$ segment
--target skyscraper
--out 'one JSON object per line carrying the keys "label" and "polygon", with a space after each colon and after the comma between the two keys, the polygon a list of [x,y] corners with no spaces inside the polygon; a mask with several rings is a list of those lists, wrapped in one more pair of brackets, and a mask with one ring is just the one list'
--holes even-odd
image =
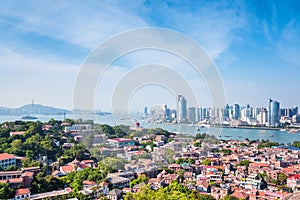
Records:
{"label": "skyscraper", "polygon": [[194,107],[189,107],[188,110],[188,121],[191,123],[195,123],[196,121],[196,108]]}
{"label": "skyscraper", "polygon": [[196,107],[196,122],[200,122],[201,120],[201,111],[199,107]]}
{"label": "skyscraper", "polygon": [[277,101],[275,101],[271,99],[269,99],[269,113],[268,118],[269,126],[278,126],[279,124],[279,117],[280,107],[280,103]]}
{"label": "skyscraper", "polygon": [[267,118],[268,114],[268,113],[266,108],[261,108],[260,112],[257,116],[257,120],[260,125],[265,125],[267,122],[268,116]]}
{"label": "skyscraper", "polygon": [[187,101],[184,96],[180,95],[178,95],[177,100],[177,121],[178,123],[187,122]]}
{"label": "skyscraper", "polygon": [[233,107],[233,118],[234,120],[238,120],[240,117],[240,106],[238,104],[234,104]]}
{"label": "skyscraper", "polygon": [[228,104],[226,104],[226,106],[224,108],[224,114],[223,115],[224,119],[222,120],[229,120],[229,109],[230,109]]}

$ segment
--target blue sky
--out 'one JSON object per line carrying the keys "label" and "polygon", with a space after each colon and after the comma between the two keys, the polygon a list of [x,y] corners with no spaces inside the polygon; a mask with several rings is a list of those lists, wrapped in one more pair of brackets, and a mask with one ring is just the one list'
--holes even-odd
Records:
{"label": "blue sky", "polygon": [[[149,27],[161,27],[176,30],[192,38],[205,48],[208,54],[217,65],[223,80],[228,103],[250,104],[254,106],[267,106],[268,97],[271,97],[281,102],[282,106],[300,105],[300,95],[298,91],[300,66],[300,2],[296,0],[292,1],[271,0],[235,1],[91,1],[15,1],[10,0],[1,2],[0,11],[0,67],[1,91],[0,106],[17,107],[30,102],[33,98],[36,103],[56,106],[71,109],[74,84],[81,65],[90,52],[102,42],[116,34],[136,28]],[[160,61],[165,58],[156,52],[144,52],[121,59],[107,71],[105,78],[99,86],[95,96],[96,102],[95,107],[104,110],[110,110],[110,101],[111,91],[122,75],[134,65],[153,60]],[[175,100],[172,95],[167,93],[164,89],[155,86],[145,88],[135,94],[131,100],[133,109],[137,109],[145,105],[166,103],[174,107]],[[195,89],[199,96],[199,104],[203,106],[210,106],[209,96],[203,85]],[[189,73],[186,67],[177,62],[177,68],[189,82],[198,81],[185,74]],[[145,98],[150,92],[162,98]]]}

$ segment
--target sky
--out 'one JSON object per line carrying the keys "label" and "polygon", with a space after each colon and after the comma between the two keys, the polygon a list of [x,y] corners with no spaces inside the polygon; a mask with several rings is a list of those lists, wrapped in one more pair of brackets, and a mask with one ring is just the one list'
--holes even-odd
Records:
{"label": "sky", "polygon": [[[216,66],[223,81],[226,97],[226,103],[267,107],[268,97],[279,101],[282,107],[293,106],[300,106],[300,93],[298,92],[300,65],[300,1],[292,0],[214,1],[145,1],[141,0],[121,1],[81,1],[77,0],[47,1],[8,0],[1,2],[0,11],[0,69],[1,89],[0,107],[18,107],[32,102],[69,109],[73,109],[73,92],[78,74],[84,62],[93,50],[103,42],[123,32],[138,28],[153,27],[165,28],[177,31],[192,39],[203,47]],[[170,67],[184,78],[193,89],[197,97],[197,106],[211,106],[211,98],[204,81],[199,75],[195,75],[193,68],[179,58],[169,53],[151,50],[141,50],[121,57],[110,65],[103,77],[99,82],[95,91],[95,109],[106,111],[111,111],[113,91],[124,76],[138,66],[149,63],[159,63]],[[175,98],[176,94],[166,86],[160,86],[156,84],[144,85],[132,92],[131,97],[128,101],[131,110],[141,109],[145,106],[166,104],[173,108],[176,102]]]}

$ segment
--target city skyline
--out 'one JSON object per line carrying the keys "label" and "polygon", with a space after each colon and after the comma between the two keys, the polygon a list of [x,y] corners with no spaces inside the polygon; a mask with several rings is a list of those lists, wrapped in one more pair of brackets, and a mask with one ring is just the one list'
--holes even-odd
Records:
{"label": "city skyline", "polygon": [[151,106],[148,114],[148,107],[144,107],[143,111],[138,113],[147,118],[148,116],[151,122],[160,123],[164,122],[175,123],[188,123],[193,124],[197,123],[220,124],[226,124],[232,126],[263,126],[278,127],[284,124],[296,124],[300,123],[300,116],[298,106],[281,107],[279,101],[269,98],[268,103],[268,107],[253,107],[248,104],[246,105],[233,104],[231,105],[227,104],[222,107],[207,107],[188,105],[188,99],[179,93],[176,98],[176,108],[169,107],[167,104]]}
{"label": "city skyline", "polygon": [[[0,100],[0,105],[6,107],[16,107],[28,103],[33,99],[40,104],[72,109],[72,98],[75,81],[82,63],[92,50],[103,41],[117,34],[131,29],[147,27],[158,27],[176,30],[184,34],[197,42],[205,49],[216,65],[223,80],[226,96],[226,102],[233,104],[237,102],[241,104],[265,105],[265,100],[270,97],[281,100],[283,106],[292,105],[299,105],[300,95],[296,93],[297,85],[296,75],[299,71],[300,62],[299,58],[300,28],[299,1],[237,1],[233,2],[229,1],[216,2],[210,1],[180,2],[153,2],[133,1],[129,3],[118,1],[87,2],[73,1],[73,3],[44,1],[40,2],[4,1],[0,9],[0,26],[1,36],[0,57],[1,79],[3,83],[0,87],[1,91],[5,93]],[[104,80],[100,83],[95,95],[95,109],[110,111],[111,105],[112,91],[122,76],[131,70],[135,66],[146,63],[159,63],[171,66],[180,73],[195,91],[200,103],[206,106],[210,105],[210,97],[203,79],[195,75],[190,66],[174,56],[161,52],[145,51],[125,56],[116,61],[105,74]],[[158,104],[162,102],[171,103],[174,96],[170,91],[155,86],[143,87],[132,96],[132,111],[146,104]],[[160,95],[160,99],[151,97]]]}

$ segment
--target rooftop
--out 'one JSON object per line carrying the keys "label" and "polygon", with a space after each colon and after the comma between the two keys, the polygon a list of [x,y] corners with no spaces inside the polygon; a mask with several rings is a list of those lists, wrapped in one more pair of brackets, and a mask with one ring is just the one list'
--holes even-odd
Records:
{"label": "rooftop", "polygon": [[1,153],[0,156],[0,160],[14,159],[16,158],[16,156],[11,154],[5,153]]}
{"label": "rooftop", "polygon": [[26,194],[30,194],[30,190],[27,188],[22,188],[17,190],[16,189],[16,194],[15,195],[17,196]]}

